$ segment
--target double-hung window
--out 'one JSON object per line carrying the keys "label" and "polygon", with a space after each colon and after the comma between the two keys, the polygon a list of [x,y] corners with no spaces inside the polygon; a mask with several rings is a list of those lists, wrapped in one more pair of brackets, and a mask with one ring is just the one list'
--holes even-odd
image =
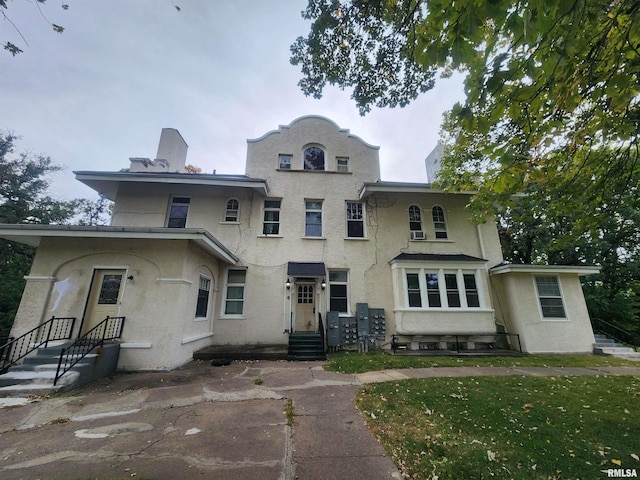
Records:
{"label": "double-hung window", "polygon": [[245,286],[246,278],[246,270],[228,269],[226,290],[224,312],[225,315],[242,315],[244,312]]}
{"label": "double-hung window", "polygon": [[196,318],[206,318],[208,313],[209,299],[211,287],[211,279],[203,275],[200,275],[199,282],[199,286],[196,305]]}
{"label": "double-hung window", "polygon": [[238,222],[239,218],[239,201],[233,198],[228,200],[226,205],[224,221],[227,222]]}
{"label": "double-hung window", "polygon": [[364,225],[363,204],[359,202],[346,202],[347,237],[352,238],[364,238]]}
{"label": "double-hung window", "polygon": [[542,313],[544,318],[566,318],[560,287],[556,276],[536,276],[535,281]]}
{"label": "double-hung window", "polygon": [[264,200],[264,210],[263,235],[279,235],[280,219],[280,214],[281,200]]}
{"label": "double-hung window", "polygon": [[293,156],[288,154],[280,154],[279,157],[279,169],[286,169],[290,170],[292,167],[292,160]]}
{"label": "double-hung window", "polygon": [[432,215],[436,239],[448,239],[447,230],[445,216],[443,208],[439,206],[434,206],[432,209]]}
{"label": "double-hung window", "polygon": [[346,157],[336,157],[336,168],[338,172],[348,172],[349,170],[348,163],[350,158]]}
{"label": "double-hung window", "polygon": [[322,206],[323,202],[320,200],[314,200],[310,201],[305,201],[305,237],[322,237]]}
{"label": "double-hung window", "polygon": [[190,202],[190,197],[173,197],[169,210],[167,222],[167,228],[185,228],[187,219]]}
{"label": "double-hung window", "polygon": [[333,270],[329,272],[329,310],[344,313],[348,313],[348,271],[344,270]]}
{"label": "double-hung window", "polygon": [[477,272],[473,271],[458,269],[428,268],[406,270],[406,305],[410,308],[427,308],[466,309],[481,308],[480,296],[476,281]]}

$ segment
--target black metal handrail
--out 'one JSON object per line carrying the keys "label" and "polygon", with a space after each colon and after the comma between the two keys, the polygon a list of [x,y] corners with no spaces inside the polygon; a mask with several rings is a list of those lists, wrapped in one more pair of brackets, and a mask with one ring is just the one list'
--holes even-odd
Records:
{"label": "black metal handrail", "polygon": [[59,360],[53,384],[56,385],[58,380],[78,363],[95,349],[104,345],[105,341],[115,340],[121,338],[125,320],[125,317],[111,317],[107,316],[104,320],[80,337],[74,342],[67,347],[62,349]]}
{"label": "black metal handrail", "polygon": [[323,350],[326,351],[325,342],[325,333],[324,326],[321,313],[319,311],[318,313],[319,320],[318,325],[318,330],[322,340]]}
{"label": "black metal handrail", "polygon": [[0,374],[4,373],[12,366],[16,364],[23,358],[32,352],[43,346],[46,347],[50,341],[71,339],[76,319],[75,317],[53,317],[22,335],[12,339],[0,346]]}
{"label": "black metal handrail", "polygon": [[592,318],[592,325],[597,333],[601,333],[610,337],[615,341],[633,346],[640,346],[640,335],[636,335],[606,321],[596,318]]}

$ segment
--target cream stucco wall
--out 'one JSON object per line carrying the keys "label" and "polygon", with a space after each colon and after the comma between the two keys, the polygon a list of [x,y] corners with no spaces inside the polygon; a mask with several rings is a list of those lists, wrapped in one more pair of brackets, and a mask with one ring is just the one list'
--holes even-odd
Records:
{"label": "cream stucco wall", "polygon": [[530,353],[591,353],[595,341],[578,274],[557,274],[564,304],[567,319],[544,319],[541,312],[533,273],[516,273],[512,272],[493,276],[491,278],[495,300],[500,308],[499,320],[503,323],[509,332],[519,334],[523,351]]}

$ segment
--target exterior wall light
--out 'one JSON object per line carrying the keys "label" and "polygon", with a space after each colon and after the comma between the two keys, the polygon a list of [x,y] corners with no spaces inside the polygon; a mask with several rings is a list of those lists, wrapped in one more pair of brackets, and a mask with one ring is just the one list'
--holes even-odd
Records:
{"label": "exterior wall light", "polygon": [[320,285],[322,290],[325,290],[327,285],[325,279],[323,278]]}
{"label": "exterior wall light", "polygon": [[290,290],[291,286],[291,283],[289,278],[288,277],[285,283],[285,286],[287,290]]}

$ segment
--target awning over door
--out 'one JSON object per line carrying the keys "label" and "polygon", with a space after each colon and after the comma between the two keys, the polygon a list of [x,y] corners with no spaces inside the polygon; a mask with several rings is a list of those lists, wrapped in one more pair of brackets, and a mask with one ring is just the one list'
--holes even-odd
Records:
{"label": "awning over door", "polygon": [[321,277],[326,276],[326,268],[324,262],[288,262],[288,267],[287,274],[293,276]]}

